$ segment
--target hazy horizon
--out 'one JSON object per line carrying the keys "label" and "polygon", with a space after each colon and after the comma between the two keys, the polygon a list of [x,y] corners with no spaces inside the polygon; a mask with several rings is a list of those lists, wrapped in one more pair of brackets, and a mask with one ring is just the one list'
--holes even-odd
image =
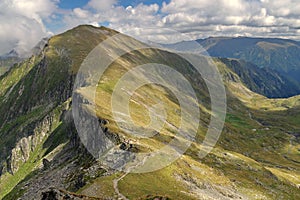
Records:
{"label": "hazy horizon", "polygon": [[[105,26],[137,38],[141,35],[140,30],[143,30],[143,37],[147,37],[152,41],[169,41],[169,43],[175,43],[183,40],[176,34],[170,34],[170,30],[174,32],[184,33],[191,40],[222,36],[231,37],[243,36],[250,37],[261,37],[290,39],[300,41],[300,23],[299,19],[300,13],[300,4],[295,0],[281,1],[255,0],[233,0],[229,1],[221,0],[212,1],[208,0],[136,0],[132,1],[126,0],[80,0],[76,1],[66,0],[14,0],[0,2],[1,14],[0,45],[1,43],[0,56],[15,48],[19,52],[28,51],[43,38],[63,32],[81,24],[91,24],[97,26]],[[150,27],[151,30],[144,31]]]}

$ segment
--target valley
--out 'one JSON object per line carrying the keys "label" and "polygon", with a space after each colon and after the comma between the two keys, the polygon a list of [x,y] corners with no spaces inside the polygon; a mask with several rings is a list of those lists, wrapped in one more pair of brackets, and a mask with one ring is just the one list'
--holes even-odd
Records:
{"label": "valley", "polygon": [[[247,53],[238,55],[231,52],[227,54],[218,54],[217,50],[222,48],[223,43],[213,43],[217,38],[199,41],[213,57],[213,64],[220,73],[226,94],[226,117],[220,138],[210,153],[201,159],[198,153],[205,150],[204,140],[212,118],[222,114],[213,112],[208,82],[214,77],[201,77],[187,60],[174,53],[152,47],[126,52],[131,46],[143,46],[146,45],[128,36],[120,34],[118,42],[109,43],[115,50],[105,49],[107,54],[101,55],[104,63],[106,55],[109,59],[123,50],[125,53],[112,62],[95,85],[91,84],[98,73],[90,70],[81,71],[81,66],[88,54],[100,43],[118,34],[117,31],[104,27],[95,27],[88,25],[81,25],[73,29],[50,38],[39,53],[13,66],[0,79],[0,199],[37,199],[51,194],[82,199],[264,199],[299,199],[300,177],[300,98],[297,80],[287,77],[282,72],[259,68],[265,60],[251,64]],[[154,70],[149,67],[140,72],[132,71],[135,67],[148,63],[157,63],[169,66],[181,74],[180,79],[171,79],[175,83],[189,80],[197,98],[188,92],[176,89],[171,90],[160,84],[145,84],[131,93],[125,86],[138,84],[140,76],[150,81],[152,76],[146,76],[148,71],[157,74],[171,72]],[[107,137],[95,136],[92,141],[83,139],[74,120],[74,107],[77,101],[80,105],[79,114],[79,124],[91,130],[98,125]],[[191,105],[196,105],[200,112],[199,122],[196,128],[191,120],[181,118],[183,111],[177,93]],[[123,128],[119,125],[125,118],[115,113],[113,109],[117,108],[122,110],[122,102],[126,95],[130,95],[128,106],[132,123],[125,123]],[[118,82],[129,70],[139,78],[126,79],[121,88],[125,95],[116,95],[116,107],[112,103]],[[276,48],[299,48],[291,40],[288,45],[272,40],[278,46],[258,42],[268,52]],[[151,129],[150,132],[143,131],[155,119],[159,123],[163,121],[161,130]],[[167,163],[165,167],[145,173],[138,173],[146,165],[153,167]],[[159,150],[171,143],[170,149],[166,149],[167,154],[153,158],[151,153]],[[172,162],[167,162],[184,149],[184,144],[190,144],[180,157]],[[128,134],[128,130],[143,135],[152,134],[148,138],[138,137],[134,134]],[[127,165],[121,165],[125,170],[119,172],[118,161],[128,161]],[[186,122],[184,135],[177,131],[181,126],[182,121]],[[84,143],[96,147],[98,157]],[[95,123],[84,117],[90,115],[95,116]],[[202,56],[203,66],[208,64],[207,57]],[[191,115],[196,111],[189,106],[187,110]],[[290,73],[289,69],[281,68],[283,72]],[[82,85],[78,86],[76,81],[78,77]],[[194,139],[189,133],[195,130]],[[273,67],[278,70],[277,60]],[[130,173],[136,169],[137,173]]]}

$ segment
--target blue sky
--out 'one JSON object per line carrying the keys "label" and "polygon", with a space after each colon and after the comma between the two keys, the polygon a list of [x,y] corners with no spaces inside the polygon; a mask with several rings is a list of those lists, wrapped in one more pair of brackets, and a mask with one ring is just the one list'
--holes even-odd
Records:
{"label": "blue sky", "polygon": [[[59,7],[60,7],[64,9],[73,9],[77,7],[82,7],[88,3],[90,1],[88,0],[61,0],[59,3]],[[154,4],[155,3],[161,5],[162,3],[162,1],[158,0],[120,0],[116,3],[125,7],[132,5],[130,6],[135,6],[141,3],[145,4],[146,5]],[[170,0],[165,0],[166,3],[170,2]]]}
{"label": "blue sky", "polygon": [[[157,0],[117,0],[115,4],[115,6],[121,6],[125,8],[129,6],[130,6],[134,7],[140,5],[138,4],[149,5],[156,4],[160,6],[162,6],[163,1],[164,2],[169,4],[170,0],[163,0],[165,1]],[[59,9],[66,10],[72,10],[78,8],[86,8],[89,2],[89,0],[60,0],[57,5]],[[56,20],[46,21],[44,22],[47,28],[50,30],[55,33],[60,31],[65,28],[62,22],[64,15],[60,13],[56,13]],[[107,21],[99,21],[99,25],[108,26],[109,26],[109,22]]]}
{"label": "blue sky", "polygon": [[184,33],[188,39],[193,39],[204,38],[212,36],[224,36],[275,37],[300,40],[300,5],[299,0],[181,0],[135,0],[131,1],[127,0],[10,0],[8,1],[0,1],[0,55],[14,49],[20,52],[25,51],[31,48],[44,37],[49,37],[54,34],[58,34],[81,24],[91,24],[95,26],[99,26],[103,25],[138,38],[143,38],[157,42],[165,41],[168,42],[176,42],[182,40],[181,33]]}
{"label": "blue sky", "polygon": [[61,0],[58,5],[59,5],[60,8],[65,9],[73,9],[77,7],[81,7],[85,6],[88,2],[88,0]]}

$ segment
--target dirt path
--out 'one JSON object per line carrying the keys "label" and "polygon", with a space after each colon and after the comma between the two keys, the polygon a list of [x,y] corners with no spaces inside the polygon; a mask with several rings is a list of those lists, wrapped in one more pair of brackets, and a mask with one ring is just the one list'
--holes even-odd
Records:
{"label": "dirt path", "polygon": [[115,192],[118,196],[118,200],[129,200],[129,199],[125,197],[126,196],[122,194],[119,189],[118,186],[119,181],[120,181],[126,176],[135,168],[140,167],[138,166],[143,166],[148,158],[152,155],[150,154],[146,156],[145,156],[143,160],[128,168],[124,174],[118,178],[114,179],[113,181],[113,185]]}

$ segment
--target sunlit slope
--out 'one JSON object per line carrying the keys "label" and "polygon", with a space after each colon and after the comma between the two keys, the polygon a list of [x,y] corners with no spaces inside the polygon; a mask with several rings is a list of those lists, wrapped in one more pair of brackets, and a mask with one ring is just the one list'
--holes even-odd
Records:
{"label": "sunlit slope", "polygon": [[[42,161],[52,151],[57,147],[73,140],[69,146],[73,146],[76,139],[75,131],[66,115],[67,111],[71,108],[69,107],[76,71],[82,61],[94,47],[108,36],[117,33],[113,30],[108,31],[104,28],[99,29],[89,26],[81,26],[71,31],[50,38],[44,48],[39,55],[34,56],[12,67],[5,75],[0,78],[0,110],[1,114],[0,119],[0,172],[1,176],[0,191],[0,199],[11,190],[28,175],[32,174],[36,169],[40,169]],[[55,153],[69,153],[61,149]],[[70,154],[74,153],[74,149]]]}
{"label": "sunlit slope", "polygon": [[[92,108],[89,102],[95,98],[97,116],[102,120],[106,119],[105,128],[118,139],[114,148],[118,149],[130,139],[132,147],[127,150],[142,153],[156,151],[170,142],[176,135],[176,129],[180,123],[181,109],[177,98],[169,89],[157,84],[150,84],[140,87],[132,94],[129,102],[130,114],[135,125],[146,128],[151,121],[151,113],[148,108],[156,108],[154,113],[158,118],[166,113],[166,122],[162,129],[149,138],[138,138],[120,129],[112,112],[111,101],[113,91],[120,77],[135,67],[147,63],[161,63],[179,71],[192,85],[198,99],[198,104],[201,114],[199,125],[195,139],[183,138],[192,144],[182,157],[161,170],[142,174],[127,174],[115,171],[101,165],[101,160],[95,161],[83,148],[75,138],[76,130],[72,124],[70,109],[73,84],[80,65],[91,50],[100,42],[118,32],[109,29],[81,26],[62,34],[51,38],[41,55],[33,58],[14,68],[5,77],[1,78],[1,93],[1,127],[0,131],[1,145],[7,147],[1,151],[6,153],[1,162],[11,154],[12,149],[22,137],[30,136],[38,123],[47,116],[52,116],[53,122],[45,137],[33,151],[29,151],[29,158],[24,165],[19,165],[13,176],[7,172],[1,177],[0,190],[1,198],[8,193],[4,199],[16,199],[22,196],[27,199],[40,197],[42,187],[45,191],[52,184],[56,187],[88,196],[104,198],[116,198],[121,194],[130,199],[153,199],[157,197],[167,197],[171,199],[299,199],[299,139],[299,129],[300,113],[298,108],[299,96],[288,99],[268,99],[247,89],[238,76],[223,63],[217,59],[214,60],[223,78],[227,94],[227,113],[225,125],[220,139],[215,148],[209,155],[201,160],[198,155],[210,121],[211,111],[209,94],[203,78],[193,69],[187,61],[172,53],[151,48],[130,52],[115,60],[106,71],[95,87],[88,86],[90,76],[86,76],[86,86],[76,91],[89,101],[83,102],[89,112]],[[114,44],[121,48],[132,43],[139,44],[139,42],[124,35],[123,40],[124,44]],[[49,169],[42,169],[41,164],[45,157],[53,164]],[[21,131],[24,126],[30,131],[25,133]],[[77,184],[79,179],[86,184]],[[194,102],[195,98],[188,100]],[[91,95],[96,90],[95,96]],[[42,132],[37,129],[37,134]]]}
{"label": "sunlit slope", "polygon": [[194,41],[185,41],[170,45],[172,47],[178,49],[190,49],[192,51],[202,51],[204,48],[210,56],[224,58],[226,65],[238,74],[247,85],[249,88],[258,93],[271,98],[278,97],[284,98],[293,96],[299,94],[299,61],[299,56],[300,49],[299,42],[291,40],[275,38],[260,38],[238,37],[210,37],[206,39],[195,40],[200,44],[202,48],[198,48],[193,45]]}
{"label": "sunlit slope", "polygon": [[[299,96],[288,99],[269,99],[253,92],[245,87],[238,76],[234,73],[221,61],[215,60],[224,79],[228,92],[228,114],[223,134],[216,150],[210,155],[202,160],[197,157],[197,152],[201,149],[200,145],[205,135],[206,127],[209,121],[209,103],[206,99],[207,95],[203,81],[194,81],[201,84],[194,86],[201,89],[198,93],[198,97],[203,100],[199,105],[202,112],[202,125],[199,129],[196,141],[182,158],[165,169],[147,174],[130,174],[119,180],[119,189],[126,196],[130,198],[136,198],[150,194],[154,191],[161,196],[168,196],[173,199],[179,198],[213,198],[227,198],[226,195],[236,198],[264,199],[283,198],[297,198],[296,187],[299,179],[298,166],[299,154],[296,150],[300,145],[297,140],[290,141],[294,136],[284,131],[290,127],[297,128],[298,124],[286,118],[286,112],[290,112],[297,104]],[[135,139],[125,134],[125,138],[131,138],[137,150],[149,152],[162,147],[174,137],[172,131],[168,127],[168,123],[177,126],[179,115],[171,110],[181,109],[174,97],[164,88],[158,85],[147,85],[134,92],[130,102],[131,115],[135,123],[140,126],[146,126],[150,121],[148,108],[162,101],[168,113],[167,125],[161,132],[150,139]],[[113,63],[99,82],[96,99],[97,105],[97,113],[100,118],[106,118],[110,122],[107,126],[109,130],[123,134],[118,128],[111,112],[111,96],[117,82],[125,72],[136,66],[152,61],[166,64],[178,70],[186,69],[185,63],[176,61],[176,55],[169,54],[163,51],[157,51],[149,49],[128,54]],[[101,177],[93,184],[84,187],[81,191],[86,194],[110,196],[114,194],[113,181],[121,177],[122,173],[109,177]],[[283,179],[279,177],[283,167],[292,169],[289,172],[294,179]],[[215,180],[203,180],[210,171],[200,163],[204,163],[215,169],[211,178]],[[274,126],[264,124],[256,117],[260,117],[264,120],[274,122]],[[190,171],[190,175],[186,175],[187,180],[175,174],[183,174],[182,170],[186,172]],[[88,97],[89,90],[95,88],[87,88],[80,91]],[[191,163],[192,158],[194,165],[183,165],[179,163]],[[190,80],[196,80],[187,71],[186,76],[191,76]],[[199,167],[203,173],[198,174],[196,169]],[[98,188],[105,188],[97,192],[93,189]],[[299,114],[295,113],[294,119],[299,118]],[[282,123],[276,123],[275,120],[283,120]],[[274,166],[278,171],[268,168]],[[193,193],[184,192],[192,189]],[[294,149],[290,152],[286,149]],[[217,179],[222,181],[217,183]]]}

